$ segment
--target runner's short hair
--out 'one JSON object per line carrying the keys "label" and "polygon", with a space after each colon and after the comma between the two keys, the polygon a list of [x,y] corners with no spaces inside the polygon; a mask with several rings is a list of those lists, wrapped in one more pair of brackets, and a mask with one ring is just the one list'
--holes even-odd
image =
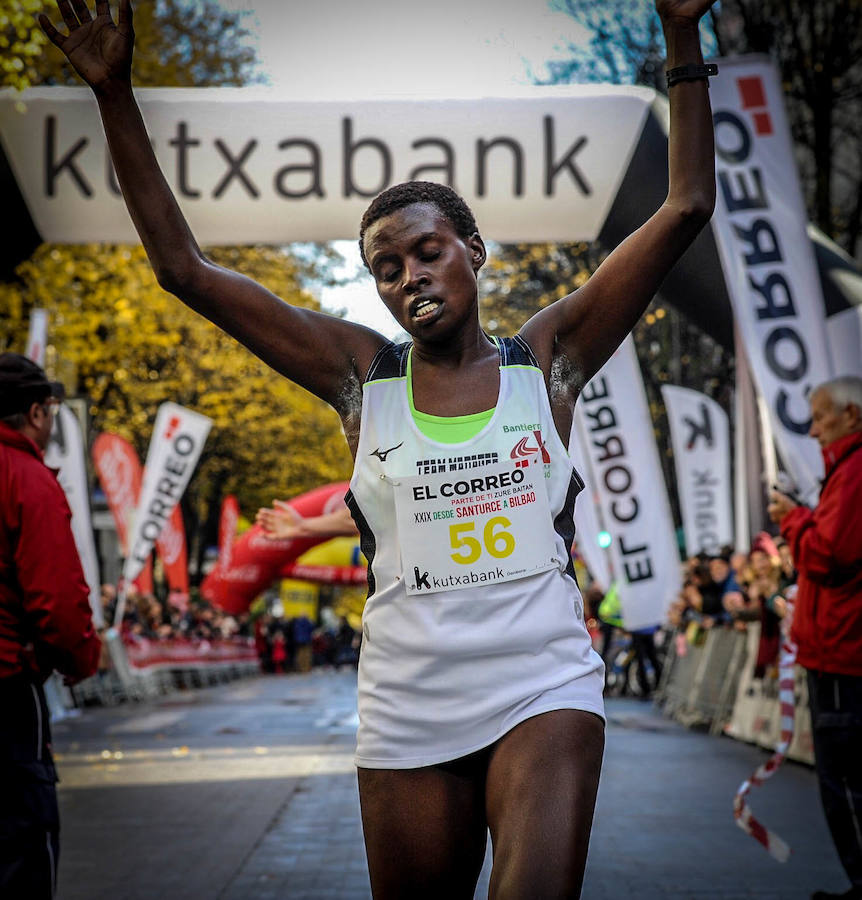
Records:
{"label": "runner's short hair", "polygon": [[395,185],[376,196],[364,213],[360,224],[359,239],[359,247],[362,260],[366,267],[370,270],[364,251],[364,239],[367,229],[380,219],[415,203],[430,203],[436,206],[453,227],[459,236],[466,239],[478,232],[474,216],[469,207],[460,195],[447,185],[423,181],[412,181]]}

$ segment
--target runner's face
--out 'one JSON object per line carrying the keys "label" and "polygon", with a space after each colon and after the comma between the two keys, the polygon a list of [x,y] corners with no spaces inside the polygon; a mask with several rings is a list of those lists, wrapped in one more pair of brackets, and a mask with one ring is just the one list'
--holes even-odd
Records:
{"label": "runner's face", "polygon": [[460,331],[471,317],[477,317],[477,272],[486,259],[484,246],[478,234],[466,239],[460,237],[444,214],[433,203],[416,203],[381,218],[365,231],[364,250],[381,299],[402,327],[414,337],[435,341]]}

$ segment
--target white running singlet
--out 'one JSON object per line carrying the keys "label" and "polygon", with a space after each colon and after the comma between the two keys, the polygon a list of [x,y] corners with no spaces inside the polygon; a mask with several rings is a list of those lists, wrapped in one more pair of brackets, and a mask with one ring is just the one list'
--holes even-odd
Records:
{"label": "white running singlet", "polygon": [[553,423],[544,377],[527,343],[517,337],[497,340],[501,358],[498,402],[491,419],[474,438],[459,444],[441,444],[422,434],[411,417],[406,372],[410,344],[387,344],[376,356],[363,387],[361,427],[355,467],[346,500],[361,534],[361,546],[369,564],[369,594],[363,616],[363,638],[358,677],[359,714],[356,765],[369,768],[414,768],[456,759],[488,746],[526,718],[552,710],[569,708],[589,711],[603,717],[603,663],[591,644],[569,551],[574,534],[573,514],[576,495],[583,486]]}

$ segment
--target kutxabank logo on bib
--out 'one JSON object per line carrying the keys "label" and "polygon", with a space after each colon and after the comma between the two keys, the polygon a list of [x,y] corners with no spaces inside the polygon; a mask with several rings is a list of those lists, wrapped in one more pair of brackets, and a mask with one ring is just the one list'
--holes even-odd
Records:
{"label": "kutxabank logo on bib", "polygon": [[528,456],[528,466],[519,468],[516,460],[496,461],[470,473],[452,475],[447,471],[403,477],[393,484],[407,594],[430,593],[514,580],[558,566],[555,541],[539,450]]}

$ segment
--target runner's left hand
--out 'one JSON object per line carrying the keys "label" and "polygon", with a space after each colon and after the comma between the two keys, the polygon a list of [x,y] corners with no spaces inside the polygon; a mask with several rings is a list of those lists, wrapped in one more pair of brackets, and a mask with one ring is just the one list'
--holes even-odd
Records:
{"label": "runner's left hand", "polygon": [[713,4],[713,0],[655,0],[656,10],[663,22],[678,21],[698,21],[703,17]]}

